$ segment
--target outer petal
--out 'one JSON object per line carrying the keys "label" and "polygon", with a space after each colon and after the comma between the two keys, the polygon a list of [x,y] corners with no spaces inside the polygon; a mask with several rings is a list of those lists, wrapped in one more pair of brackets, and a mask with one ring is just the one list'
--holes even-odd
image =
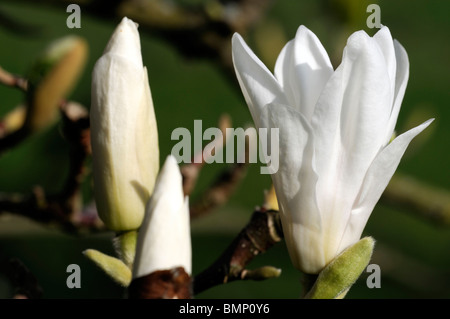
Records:
{"label": "outer petal", "polygon": [[[387,27],[383,26],[373,37],[373,38],[378,45],[382,52],[384,56],[389,76],[389,81],[391,88],[392,93],[395,91],[396,75],[396,71],[397,65],[395,53],[393,40],[390,32]],[[393,102],[394,94],[392,94],[392,97],[391,106]]]}
{"label": "outer petal", "polygon": [[348,224],[347,229],[340,245],[340,250],[344,249],[348,246],[358,241],[370,215],[397,168],[402,157],[412,139],[429,126],[434,119],[431,119],[399,136],[381,151],[375,159],[368,170],[351,214],[350,222]]}
{"label": "outer petal", "polygon": [[165,270],[180,266],[184,268],[189,275],[191,272],[191,242],[190,233],[189,214],[187,202],[184,197],[182,186],[182,177],[175,158],[171,156],[169,156],[160,172],[154,192],[146,207],[146,214],[139,232],[133,271],[133,278],[141,277],[158,270]]}
{"label": "outer petal", "polygon": [[391,108],[391,92],[385,58],[376,42],[364,32],[356,32],[349,39],[345,49],[342,63],[331,77],[318,101],[312,121],[313,128],[316,140],[316,167],[318,176],[317,199],[324,223],[325,241],[325,255],[328,263],[338,252],[339,241],[335,238],[341,238],[346,227],[352,207],[366,172],[369,166],[382,146]]}
{"label": "outer petal", "polygon": [[239,34],[235,33],[232,39],[232,51],[233,61],[237,77],[246,101],[248,105],[256,126],[260,128],[259,118],[259,114],[262,108],[268,104],[273,102],[278,103],[287,104],[285,96],[278,82],[267,68],[251,50]]}
{"label": "outer petal", "polygon": [[298,95],[298,92],[290,92],[289,82],[293,79],[293,74],[292,69],[295,67],[294,62],[294,40],[289,40],[283,48],[278,56],[275,66],[274,70],[274,74],[277,80],[286,94],[288,100],[293,107],[297,104],[292,102],[295,101],[294,93]]}
{"label": "outer petal", "polygon": [[297,32],[295,39],[287,44],[278,57],[275,69],[275,75],[282,86],[290,105],[303,114],[308,121],[310,121],[317,101],[325,85],[333,72],[333,68],[328,55],[316,35],[304,26],[300,26]]}
{"label": "outer petal", "polygon": [[[147,70],[145,66],[143,70],[144,76],[144,92],[137,115],[134,131],[136,144],[136,159],[138,166],[136,174],[139,174],[139,180],[145,188],[148,193],[147,197],[152,193],[159,169],[159,146],[157,125],[148,77]],[[138,184],[135,188],[139,191]]]}
{"label": "outer petal", "polygon": [[406,51],[403,47],[398,41],[394,40],[394,45],[395,55],[397,66],[396,70],[395,85],[394,98],[392,110],[389,121],[387,129],[387,133],[385,137],[385,144],[388,144],[393,134],[397,120],[401,105],[406,89],[409,76],[409,61],[408,56]]}
{"label": "outer petal", "polygon": [[[273,104],[263,109],[261,122],[264,127],[279,129],[279,146],[280,154],[278,171],[272,177],[280,207],[284,236],[293,264],[298,268],[309,273],[316,273],[325,266],[322,246],[322,221],[317,207],[315,189],[317,178],[313,166],[313,138],[311,128],[302,114],[288,106],[279,104]],[[268,145],[273,149],[276,145]]]}

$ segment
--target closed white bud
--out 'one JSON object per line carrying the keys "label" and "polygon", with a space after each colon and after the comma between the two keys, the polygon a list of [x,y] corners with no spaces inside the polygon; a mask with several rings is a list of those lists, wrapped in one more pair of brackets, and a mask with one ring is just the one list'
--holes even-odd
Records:
{"label": "closed white bud", "polygon": [[161,170],[157,180],[154,192],[147,205],[145,217],[139,232],[133,271],[133,278],[139,278],[160,270],[168,270],[177,267],[183,267],[186,272],[191,275],[191,251],[190,220],[188,202],[188,198],[184,196],[182,185],[182,177],[176,159],[170,155],[166,160],[164,165]]}
{"label": "closed white bud", "polygon": [[136,229],[141,225],[144,214],[145,205],[152,193],[159,166],[159,153],[157,127],[146,69],[143,65],[142,61],[139,34],[135,23],[131,19],[123,18],[113,34],[102,56],[95,65],[92,77],[91,116],[91,139],[93,156],[94,184],[95,197],[99,216],[108,228],[117,231],[124,231]]}

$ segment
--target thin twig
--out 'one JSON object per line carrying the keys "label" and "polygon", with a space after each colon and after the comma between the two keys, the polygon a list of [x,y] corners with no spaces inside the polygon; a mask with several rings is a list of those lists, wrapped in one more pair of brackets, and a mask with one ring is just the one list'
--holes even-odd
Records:
{"label": "thin twig", "polygon": [[24,92],[26,92],[27,91],[28,83],[27,79],[21,77],[17,75],[14,75],[8,72],[2,68],[0,66],[0,84],[2,84],[10,87],[17,88]]}
{"label": "thin twig", "polygon": [[[250,134],[245,136],[245,144],[244,153],[242,158],[237,159],[237,163],[232,164],[218,175],[210,187],[203,192],[195,202],[190,206],[190,212],[191,218],[196,218],[208,214],[216,208],[226,203],[236,190],[240,182],[246,175],[249,159],[250,146],[257,142],[256,136]],[[207,145],[202,151],[195,155],[192,163],[182,166],[181,170],[183,177],[184,194],[189,196],[195,187],[198,177],[204,165],[208,160],[205,156],[204,150],[207,148],[214,150],[211,154],[206,154],[212,156],[226,145],[227,140],[234,138],[234,135],[230,137],[227,136],[227,129],[231,127],[231,120],[228,115],[223,115],[219,122],[219,127],[222,133],[221,138],[218,137]]]}
{"label": "thin twig", "polygon": [[278,276],[280,274],[280,270],[270,266],[263,267],[255,270],[248,270],[246,267],[254,257],[266,251],[282,239],[282,234],[278,211],[271,211],[259,210],[254,212],[249,222],[246,226],[238,235],[220,257],[209,267],[194,278],[193,287],[194,295],[217,285],[237,280],[249,279],[260,280]]}
{"label": "thin twig", "polygon": [[79,105],[74,103],[64,103],[61,108],[63,123],[63,133],[69,143],[69,173],[61,191],[55,194],[48,195],[41,187],[36,186],[30,194],[6,194],[0,193],[0,213],[7,212],[18,214],[43,223],[56,223],[67,231],[74,232],[80,231],[85,228],[97,229],[99,225],[91,220],[87,226],[76,214],[81,212],[81,208],[80,187],[84,177],[85,167],[84,168],[86,158],[90,152],[89,125],[89,117],[87,111]]}
{"label": "thin twig", "polygon": [[[246,163],[238,163],[231,166],[219,175],[210,187],[191,205],[190,210],[191,218],[195,218],[206,214],[210,212],[214,209],[227,202],[239,183],[244,178],[247,169]],[[218,152],[226,145],[227,136],[226,135],[227,128],[231,128],[231,119],[227,114],[223,114],[219,120],[219,128],[222,134],[206,145],[199,153],[195,154],[193,160],[189,163],[182,166],[181,170],[183,177],[183,187],[185,196],[189,196],[195,188],[198,178],[204,165],[208,160],[205,156],[204,150],[208,148],[214,151],[205,155],[213,155]],[[248,159],[248,139],[246,139],[245,158]]]}
{"label": "thin twig", "polygon": [[185,196],[189,196],[195,188],[198,178],[202,169],[208,158],[205,158],[205,154],[204,150],[208,147],[214,150],[213,154],[214,153],[220,151],[224,146],[226,142],[226,129],[231,127],[231,119],[229,115],[224,114],[220,117],[218,125],[220,130],[222,134],[222,138],[219,136],[205,146],[205,148],[195,154],[191,162],[186,164],[181,167],[181,171],[183,178],[183,189]]}
{"label": "thin twig", "polygon": [[[188,58],[195,59],[208,59],[216,63],[231,82],[237,86],[237,82],[235,77],[230,48],[232,35],[236,32],[246,34],[263,16],[275,0],[235,0],[207,1],[193,5],[182,4],[178,2],[161,0],[143,1],[116,0],[108,2],[106,6],[103,0],[95,0],[87,1],[75,0],[71,3],[78,3],[83,13],[107,20],[118,19],[126,16],[139,24],[142,31],[152,34],[171,44],[179,53]],[[22,0],[22,2],[30,2],[56,6],[63,8],[67,7],[67,0]]]}
{"label": "thin twig", "polygon": [[240,182],[246,174],[248,165],[245,163],[236,163],[231,166],[220,174],[213,183],[190,207],[190,212],[191,218],[197,218],[205,215],[224,204],[228,201],[236,189]]}
{"label": "thin twig", "polygon": [[[12,117],[3,119],[0,122],[0,154],[7,150],[12,148],[20,143],[25,139],[31,134],[31,130],[24,125],[25,121],[26,112],[25,111],[21,112],[16,112],[16,116]],[[16,88],[20,89],[21,91],[26,92],[28,88],[28,81],[24,78],[17,75],[12,74],[0,67],[0,83],[9,87]],[[12,131],[8,131],[9,123],[6,123],[7,120],[11,120],[11,118],[15,121],[20,122],[19,126],[16,130]],[[23,106],[18,106],[17,111],[23,108]],[[10,113],[13,113],[17,110],[14,110]],[[21,119],[17,119],[18,116]]]}

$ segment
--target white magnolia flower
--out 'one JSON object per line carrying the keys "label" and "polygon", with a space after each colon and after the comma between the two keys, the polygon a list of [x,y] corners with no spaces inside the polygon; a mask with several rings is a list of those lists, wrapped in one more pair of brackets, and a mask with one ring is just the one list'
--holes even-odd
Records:
{"label": "white magnolia flower", "polygon": [[136,250],[136,255],[134,263],[133,278],[137,278],[145,276],[159,270],[168,270],[177,267],[182,267],[190,276],[191,272],[191,252],[190,219],[189,213],[188,198],[184,196],[182,185],[182,177],[176,159],[171,155],[169,155],[159,174],[154,191],[146,207],[146,212],[145,217],[139,232]]}
{"label": "white magnolia flower", "polygon": [[341,65],[334,71],[327,54],[317,37],[302,25],[298,30],[295,39],[287,43],[278,57],[273,75],[244,42],[240,35],[235,34],[232,41],[235,71],[256,126],[266,128],[279,128],[279,169],[272,177],[279,203],[284,234],[291,259],[295,266],[306,273],[317,273],[345,248],[357,242],[374,207],[395,171],[403,154],[411,140],[430,124],[430,120],[406,132],[390,142],[395,126],[409,76],[409,63],[406,51],[397,41],[393,40],[387,27],[381,28],[372,39],[362,30],[351,35],[345,47]]}
{"label": "white magnolia flower", "polygon": [[159,153],[157,128],[146,68],[143,66],[137,25],[131,20],[124,18],[113,33],[102,56],[95,65],[92,77],[91,116],[91,137],[93,157],[94,183],[95,196],[98,212],[105,225],[114,231],[122,231],[136,229],[140,226],[144,215],[145,205],[148,200],[153,189],[159,167]]}

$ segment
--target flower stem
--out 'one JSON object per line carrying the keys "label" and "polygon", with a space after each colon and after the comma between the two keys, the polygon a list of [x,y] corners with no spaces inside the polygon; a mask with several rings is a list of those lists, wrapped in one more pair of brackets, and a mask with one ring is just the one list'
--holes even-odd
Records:
{"label": "flower stem", "polygon": [[123,262],[131,269],[134,261],[136,245],[137,237],[137,231],[136,230],[132,231],[129,231],[118,234],[113,240],[116,251],[120,257]]}

